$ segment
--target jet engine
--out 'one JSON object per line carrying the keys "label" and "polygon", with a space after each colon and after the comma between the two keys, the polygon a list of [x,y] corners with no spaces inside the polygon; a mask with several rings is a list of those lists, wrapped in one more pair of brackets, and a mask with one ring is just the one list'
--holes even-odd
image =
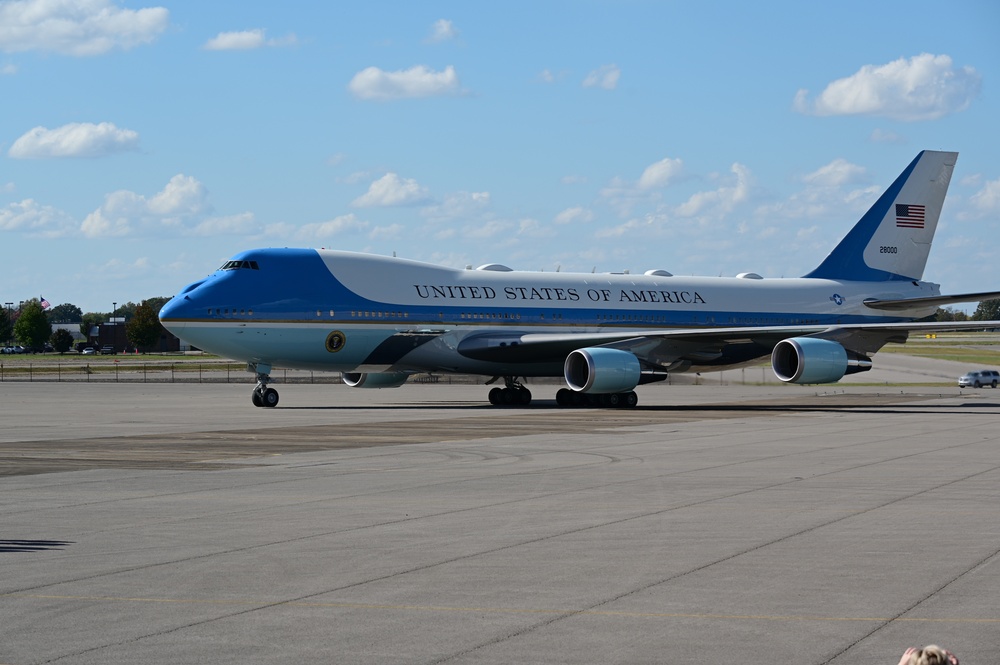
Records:
{"label": "jet engine", "polygon": [[379,372],[377,373],[342,373],[342,379],[345,385],[355,388],[363,388],[370,389],[399,387],[405,383],[409,376],[406,372]]}
{"label": "jet engine", "polygon": [[849,351],[837,342],[818,338],[798,337],[783,340],[776,345],[772,353],[771,364],[775,375],[783,382],[802,384],[831,383],[840,380],[844,375],[870,370],[873,362],[865,355]]}
{"label": "jet engine", "polygon": [[564,366],[564,376],[569,388],[578,392],[599,394],[629,392],[640,383],[641,369],[638,358],[630,352],[615,349],[599,347],[591,347],[572,351],[567,357]]}

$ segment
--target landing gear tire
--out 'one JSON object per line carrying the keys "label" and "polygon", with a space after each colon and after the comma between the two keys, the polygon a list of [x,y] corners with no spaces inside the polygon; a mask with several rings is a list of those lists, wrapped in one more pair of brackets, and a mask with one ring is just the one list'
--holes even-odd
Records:
{"label": "landing gear tire", "polygon": [[531,402],[532,396],[530,391],[525,387],[514,377],[504,377],[505,384],[505,388],[494,387],[489,391],[488,398],[491,405],[498,406],[528,406]]}
{"label": "landing gear tire", "polygon": [[268,407],[274,407],[278,404],[279,398],[278,392],[272,388],[267,388],[261,396],[263,406]]}
{"label": "landing gear tire", "polygon": [[255,390],[252,393],[252,402],[255,407],[260,407],[264,406],[262,397],[259,391]]}
{"label": "landing gear tire", "polygon": [[557,391],[556,396],[556,400],[558,405],[563,407],[572,405],[572,391],[566,388],[562,388]]}

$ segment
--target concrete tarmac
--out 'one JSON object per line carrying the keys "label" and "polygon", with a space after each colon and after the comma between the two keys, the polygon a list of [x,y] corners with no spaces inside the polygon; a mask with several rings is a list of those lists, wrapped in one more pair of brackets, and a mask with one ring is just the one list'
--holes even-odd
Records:
{"label": "concrete tarmac", "polygon": [[367,391],[339,385],[278,385],[282,400],[275,410],[251,407],[248,385],[0,383],[0,664],[357,663],[896,663],[906,647],[939,643],[957,652],[963,665],[1000,661],[1000,389],[972,391],[948,387],[643,386],[635,410],[559,409],[552,400],[557,386],[531,386],[537,401],[529,408],[496,409],[485,405],[486,387],[419,386]]}

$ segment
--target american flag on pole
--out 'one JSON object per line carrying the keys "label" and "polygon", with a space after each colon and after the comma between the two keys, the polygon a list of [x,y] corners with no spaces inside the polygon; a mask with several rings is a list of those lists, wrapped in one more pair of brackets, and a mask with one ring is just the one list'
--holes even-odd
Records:
{"label": "american flag on pole", "polygon": [[925,206],[913,204],[895,204],[896,223],[896,227],[923,229],[925,221]]}
{"label": "american flag on pole", "polygon": [[40,304],[43,310],[47,309],[50,307],[50,303],[43,297],[45,296],[41,296],[40,299]]}

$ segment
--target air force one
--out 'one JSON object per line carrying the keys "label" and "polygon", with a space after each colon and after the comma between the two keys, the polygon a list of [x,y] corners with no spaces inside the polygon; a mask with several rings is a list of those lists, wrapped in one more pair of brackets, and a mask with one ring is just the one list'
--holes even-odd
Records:
{"label": "air force one", "polygon": [[909,333],[981,328],[1000,322],[928,322],[940,305],[1000,298],[1000,292],[940,295],[939,285],[921,280],[958,153],[923,150],[815,270],[800,278],[764,278],[750,272],[733,277],[679,277],[658,269],[639,275],[516,271],[496,263],[463,270],[390,257],[321,249],[255,249],[238,254],[206,278],[189,285],[162,308],[159,319],[168,330],[192,345],[224,357],[246,361],[258,382],[251,395],[254,406],[273,407],[279,402],[270,375],[274,367],[340,371],[346,384],[358,388],[396,388],[416,373],[461,373],[488,376],[487,385],[503,379],[488,395],[492,405],[529,405],[532,395],[520,380],[527,377],[564,377],[567,386],[555,394],[558,405],[635,406],[637,385],[664,380],[672,373],[713,371],[756,364],[768,356],[778,379],[797,384],[829,383],[872,367],[871,355],[890,342],[905,342]]}

